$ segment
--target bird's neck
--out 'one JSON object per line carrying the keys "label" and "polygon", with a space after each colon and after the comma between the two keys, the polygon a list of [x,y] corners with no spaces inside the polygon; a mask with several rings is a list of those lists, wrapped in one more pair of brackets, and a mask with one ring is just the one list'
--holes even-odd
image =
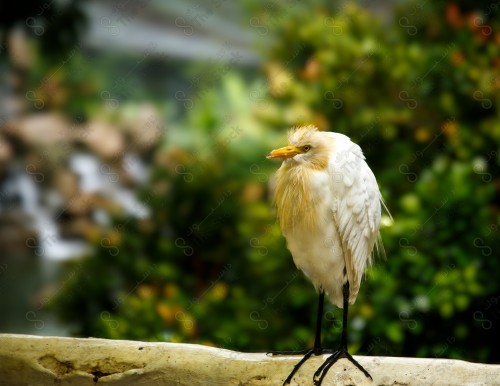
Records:
{"label": "bird's neck", "polygon": [[277,174],[276,189],[274,198],[281,229],[285,235],[298,231],[303,231],[315,229],[318,225],[317,220],[316,208],[313,204],[314,202],[310,188],[311,185],[310,180],[312,174],[310,169],[294,161],[283,163]]}

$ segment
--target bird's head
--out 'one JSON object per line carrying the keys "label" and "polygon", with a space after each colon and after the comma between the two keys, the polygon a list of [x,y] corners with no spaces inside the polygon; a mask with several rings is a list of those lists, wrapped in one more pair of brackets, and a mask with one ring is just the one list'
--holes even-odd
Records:
{"label": "bird's head", "polygon": [[273,150],[267,155],[268,159],[280,158],[289,161],[295,162],[304,166],[310,166],[317,169],[322,169],[326,167],[328,162],[329,152],[332,146],[330,137],[324,135],[325,133],[319,131],[315,126],[310,125],[291,129],[288,134],[288,146]]}

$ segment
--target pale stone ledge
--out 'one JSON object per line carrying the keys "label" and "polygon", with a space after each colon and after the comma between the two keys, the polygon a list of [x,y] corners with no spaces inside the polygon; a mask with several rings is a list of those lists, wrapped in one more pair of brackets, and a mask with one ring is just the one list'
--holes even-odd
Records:
{"label": "pale stone ledge", "polygon": [[[262,353],[241,353],[222,349],[190,344],[152,343],[98,339],[91,338],[87,339],[0,334],[0,385],[32,386],[59,385],[167,386],[171,385],[182,386],[280,386],[298,360],[298,357],[270,357]],[[500,385],[500,365],[479,364],[456,360],[356,356],[357,360],[371,373],[374,381],[370,381],[349,362],[343,359],[334,365],[323,382],[323,386],[344,385]],[[316,356],[305,363],[295,377],[291,385],[312,386],[312,375],[324,360]]]}

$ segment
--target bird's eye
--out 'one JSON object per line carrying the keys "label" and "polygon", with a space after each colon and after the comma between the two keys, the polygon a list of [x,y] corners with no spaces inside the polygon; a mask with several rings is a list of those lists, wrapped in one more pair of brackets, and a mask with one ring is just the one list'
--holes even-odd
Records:
{"label": "bird's eye", "polygon": [[306,145],[301,148],[305,151],[303,152],[308,152],[311,148],[311,146],[310,145]]}

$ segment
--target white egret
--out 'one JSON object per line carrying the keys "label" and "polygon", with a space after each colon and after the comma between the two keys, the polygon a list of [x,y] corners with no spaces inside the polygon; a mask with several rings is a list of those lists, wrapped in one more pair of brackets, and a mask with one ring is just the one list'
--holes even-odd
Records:
{"label": "white egret", "polygon": [[[379,233],[382,207],[385,207],[374,175],[366,162],[360,147],[343,134],[319,131],[313,125],[292,129],[288,135],[288,146],[271,151],[266,157],[284,159],[275,177],[274,201],[281,229],[296,265],[310,280],[319,293],[319,301],[314,348],[301,352],[304,356],[285,380],[284,385],[289,384],[297,371],[305,361],[313,355],[332,353],[313,376],[315,384],[320,385],[330,367],[340,358],[347,358],[370,379],[369,373],[347,352],[347,321],[348,305],[355,302],[366,266],[371,262],[374,249],[382,250]],[[325,293],[333,304],[343,309],[342,335],[339,351],[326,350],[321,347],[321,326]],[[278,354],[291,354],[294,352],[284,352]]]}

